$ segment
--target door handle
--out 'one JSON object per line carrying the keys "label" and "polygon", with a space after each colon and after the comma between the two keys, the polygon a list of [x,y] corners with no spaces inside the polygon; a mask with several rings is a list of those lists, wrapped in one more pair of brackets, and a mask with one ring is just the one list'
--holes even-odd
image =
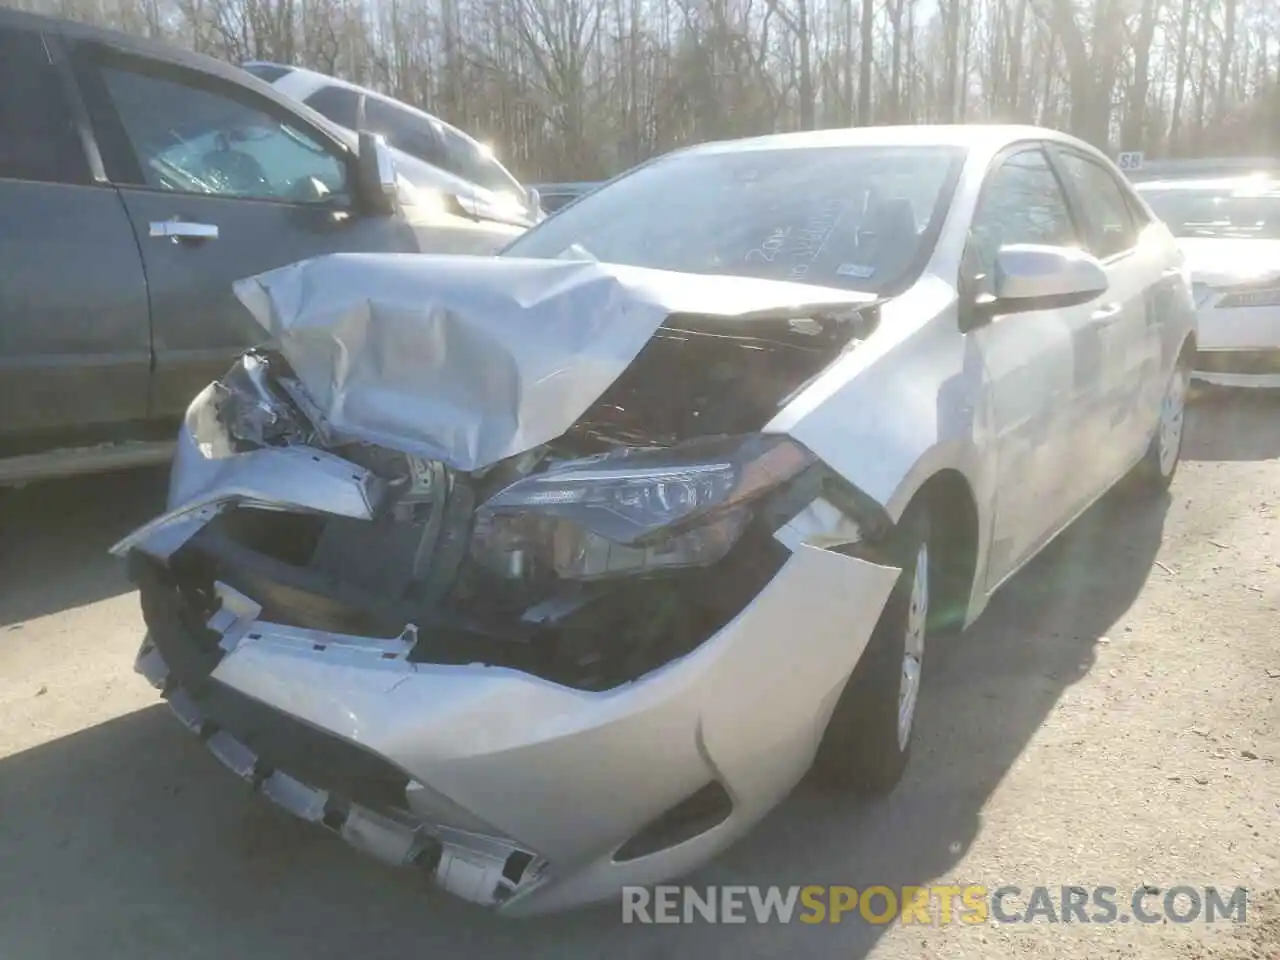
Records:
{"label": "door handle", "polygon": [[205,241],[219,239],[219,227],[215,224],[209,224],[172,219],[173,220],[155,221],[150,222],[149,235],[153,238],[169,238],[176,242],[187,240]]}
{"label": "door handle", "polygon": [[1091,316],[1092,320],[1106,324],[1112,323],[1119,319],[1122,307],[1121,303],[1111,303],[1103,306],[1096,310]]}

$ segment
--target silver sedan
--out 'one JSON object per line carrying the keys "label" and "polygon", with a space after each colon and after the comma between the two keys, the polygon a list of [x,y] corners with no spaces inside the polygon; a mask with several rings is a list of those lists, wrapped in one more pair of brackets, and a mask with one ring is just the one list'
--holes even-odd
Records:
{"label": "silver sedan", "polygon": [[424,870],[448,891],[515,916],[566,908],[686,873],[743,835],[810,770],[841,788],[884,793],[904,774],[929,643],[974,621],[996,589],[1122,477],[1160,492],[1178,467],[1186,389],[1195,345],[1191,285],[1174,239],[1106,157],[1082,142],[1043,129],[969,125],[824,131],[697,146],[650,161],[533,228],[497,257],[335,255],[242,280],[236,292],[264,329],[264,343],[193,401],[180,434],[167,512],[116,545],[139,585],[148,630],[137,665],[221,760],[268,798],[388,862]]}

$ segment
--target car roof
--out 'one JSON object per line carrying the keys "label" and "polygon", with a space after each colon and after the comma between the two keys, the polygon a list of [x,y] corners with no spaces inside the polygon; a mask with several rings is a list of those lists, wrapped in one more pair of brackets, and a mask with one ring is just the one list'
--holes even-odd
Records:
{"label": "car roof", "polygon": [[1218,191],[1235,193],[1256,190],[1270,191],[1280,187],[1280,177],[1267,174],[1253,174],[1227,177],[1199,178],[1172,178],[1144,181],[1134,186],[1141,192],[1164,190],[1185,190]]}
{"label": "car roof", "polygon": [[736,140],[718,141],[692,146],[679,152],[690,154],[721,154],[760,149],[778,149],[871,146],[901,147],[920,146],[946,146],[963,148],[984,154],[993,154],[1010,144],[1030,140],[1042,140],[1058,142],[1097,154],[1094,148],[1075,138],[1060,132],[1036,126],[993,124],[910,125],[905,124],[844,128],[774,134]]}
{"label": "car roof", "polygon": [[1137,169],[1129,172],[1132,178],[1146,182],[1161,180],[1192,180],[1225,179],[1259,173],[1280,174],[1280,157],[1252,156],[1220,156],[1216,157],[1182,158],[1147,160]]}
{"label": "car roof", "polygon": [[[178,65],[185,65],[241,83],[245,83],[245,74],[235,67],[219,59],[194,52],[168,42],[135,36],[121,31],[66,19],[11,10],[0,9],[0,23],[19,25],[79,41],[94,41],[127,53],[163,60]],[[277,94],[272,98],[283,103],[292,103],[286,98],[282,98]],[[256,90],[271,89],[269,84],[255,86]],[[252,77],[254,83],[261,83]]]}
{"label": "car roof", "polygon": [[188,50],[168,42],[138,37],[116,30],[50,16],[0,8],[0,24],[36,30],[72,41],[97,43],[122,53],[198,70],[235,84],[249,88],[268,99],[284,111],[301,117],[333,138],[342,146],[350,150],[350,144],[339,136],[335,125],[317,112],[277,91],[273,86],[224,61]]}
{"label": "car roof", "polygon": [[[360,93],[383,101],[416,114],[477,145],[482,146],[475,138],[439,117],[387,94],[362,85],[307,68],[273,61],[252,60],[241,64],[245,68],[256,66],[270,66],[289,71],[288,77],[304,77],[316,85],[304,95],[308,96],[321,86],[334,86]],[[285,81],[287,77],[281,77],[279,81]]]}
{"label": "car roof", "polygon": [[541,192],[568,193],[579,193],[593,188],[602,185],[604,181],[577,181],[573,182],[549,182],[530,185]]}

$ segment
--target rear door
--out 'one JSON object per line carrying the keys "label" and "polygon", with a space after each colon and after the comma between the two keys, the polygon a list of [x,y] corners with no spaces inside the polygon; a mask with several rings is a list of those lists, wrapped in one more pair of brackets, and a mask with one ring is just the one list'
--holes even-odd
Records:
{"label": "rear door", "polygon": [[1103,262],[1110,287],[1093,313],[1102,351],[1104,389],[1100,395],[1088,447],[1094,452],[1088,462],[1098,488],[1105,489],[1136,461],[1146,447],[1155,416],[1143,391],[1146,384],[1158,382],[1159,342],[1149,304],[1162,270],[1163,250],[1139,244],[1140,231],[1123,186],[1105,164],[1081,152],[1055,145],[1053,154],[1086,230],[1086,248]]}
{"label": "rear door", "polygon": [[337,251],[416,251],[413,230],[401,218],[360,216],[353,201],[354,164],[344,146],[283,103],[262,95],[228,71],[200,68],[199,61],[91,42],[79,42],[73,57],[109,174],[118,187],[140,243],[150,288],[155,366],[149,409],[153,417],[179,415],[196,391],[224,372],[237,354],[264,339],[264,333],[232,293],[235,280],[303,259]]}
{"label": "rear door", "polygon": [[150,356],[150,336],[146,288],[139,251],[125,210],[114,189],[91,170],[89,134],[75,108],[76,92],[62,63],[56,36],[47,36],[20,15],[0,11],[0,433],[8,435],[55,431],[64,434],[101,424],[141,419],[146,415]]}

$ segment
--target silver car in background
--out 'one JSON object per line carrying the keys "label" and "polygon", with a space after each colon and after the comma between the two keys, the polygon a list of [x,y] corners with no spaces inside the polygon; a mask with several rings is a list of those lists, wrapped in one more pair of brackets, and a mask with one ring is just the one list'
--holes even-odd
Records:
{"label": "silver car in background", "polygon": [[543,221],[495,258],[341,255],[316,258],[239,282],[236,290],[271,344],[246,356],[192,403],[177,445],[167,512],[116,545],[139,586],[148,631],[137,665],[220,760],[269,799],[387,862],[420,868],[451,893],[515,916],[567,908],[688,872],[744,835],[812,769],[833,787],[888,792],[904,774],[929,644],[974,622],[995,590],[1122,477],[1162,492],[1178,466],[1194,325],[1190,286],[1175,242],[1106,157],[1080,141],[1036,127],[902,127],[791,134],[692,147],[651,161]]}
{"label": "silver car in background", "polygon": [[1179,240],[1190,268],[1198,313],[1198,350],[1194,378],[1217,386],[1280,388],[1280,177],[1263,173],[1210,179],[1173,179],[1144,182],[1137,187],[1146,201]]}
{"label": "silver car in background", "polygon": [[264,61],[250,61],[241,68],[273,86],[278,92],[307,105],[353,137],[362,129],[382,136],[393,151],[399,173],[420,191],[435,191],[460,207],[460,212],[478,218],[529,227],[543,216],[537,193],[526,188],[501,163],[487,146],[437,117],[377,91],[309,69]]}

